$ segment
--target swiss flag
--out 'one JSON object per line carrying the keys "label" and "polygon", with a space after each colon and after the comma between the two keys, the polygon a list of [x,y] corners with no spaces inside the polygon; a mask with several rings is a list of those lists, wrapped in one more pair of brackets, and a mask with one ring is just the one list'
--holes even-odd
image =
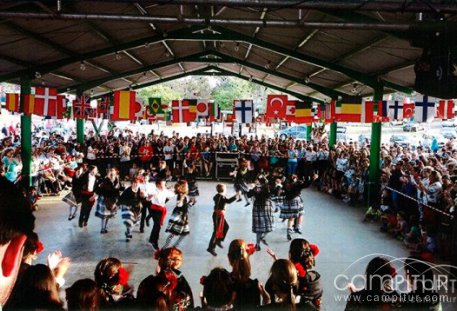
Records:
{"label": "swiss flag", "polygon": [[267,96],[267,105],[266,112],[265,116],[268,118],[283,118],[287,115],[286,114],[288,99],[287,95],[281,95],[271,94]]}
{"label": "swiss flag", "polygon": [[438,106],[437,111],[437,115],[436,117],[444,120],[451,119],[455,117],[454,112],[454,104],[453,100],[440,100]]}
{"label": "swiss flag", "polygon": [[34,114],[42,116],[57,117],[57,90],[53,88],[37,87],[35,89],[35,97]]}
{"label": "swiss flag", "polygon": [[286,106],[285,116],[284,117],[287,122],[294,122],[295,120],[295,105],[296,101],[289,101],[288,99]]}

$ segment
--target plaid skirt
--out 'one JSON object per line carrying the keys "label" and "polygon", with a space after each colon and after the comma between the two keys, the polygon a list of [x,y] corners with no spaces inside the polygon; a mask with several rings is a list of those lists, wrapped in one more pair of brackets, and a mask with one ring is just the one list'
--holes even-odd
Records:
{"label": "plaid skirt", "polygon": [[76,199],[72,191],[71,190],[68,194],[63,197],[62,201],[66,203],[71,206],[78,206],[79,204]]}
{"label": "plaid skirt", "polygon": [[236,192],[238,192],[247,193],[249,190],[249,188],[247,184],[243,181],[241,182],[235,182],[234,187]]}
{"label": "plaid skirt", "polygon": [[177,235],[186,235],[190,233],[188,214],[177,208],[175,208],[170,218],[167,226],[166,231],[167,232]]}
{"label": "plaid skirt", "polygon": [[107,219],[111,218],[115,216],[117,212],[117,207],[115,204],[111,210],[106,207],[105,199],[104,197],[100,195],[98,198],[96,206],[95,216],[98,217],[102,219]]}
{"label": "plaid skirt", "polygon": [[254,202],[252,214],[252,231],[255,233],[267,233],[272,231],[274,222],[273,213],[273,206],[271,200],[267,200],[263,206]]}
{"label": "plaid skirt", "polygon": [[138,223],[139,223],[141,213],[134,213],[132,207],[126,205],[122,205],[120,206],[121,212],[121,217],[125,226],[128,228],[132,228],[133,227]]}
{"label": "plaid skirt", "polygon": [[279,218],[284,219],[291,219],[296,218],[303,214],[304,208],[303,202],[300,196],[298,196],[290,200],[286,200],[284,197],[282,204],[278,207],[280,207],[280,213]]}

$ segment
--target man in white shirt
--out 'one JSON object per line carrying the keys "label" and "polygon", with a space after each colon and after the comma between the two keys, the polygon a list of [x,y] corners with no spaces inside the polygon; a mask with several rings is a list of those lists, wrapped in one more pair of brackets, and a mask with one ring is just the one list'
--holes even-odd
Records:
{"label": "man in white shirt", "polygon": [[166,188],[166,184],[165,180],[158,179],[155,184],[156,186],[152,193],[148,193],[147,200],[151,203],[150,208],[150,215],[152,216],[154,223],[150,236],[149,241],[155,249],[159,249],[158,244],[159,235],[161,227],[164,223],[165,218],[166,214],[166,209],[165,205],[168,200],[172,198],[175,194],[171,191]]}
{"label": "man in white shirt", "polygon": [[92,165],[91,165],[85,173],[81,177],[81,183],[82,187],[81,188],[81,210],[79,220],[79,227],[86,227],[90,214],[92,208],[95,203],[95,192],[94,194],[97,178],[97,167]]}

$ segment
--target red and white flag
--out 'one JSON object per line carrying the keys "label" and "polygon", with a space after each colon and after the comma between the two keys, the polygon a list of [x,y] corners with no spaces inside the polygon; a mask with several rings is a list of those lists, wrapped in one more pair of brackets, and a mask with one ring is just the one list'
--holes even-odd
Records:
{"label": "red and white flag", "polygon": [[403,103],[403,118],[408,119],[413,117],[415,113],[415,106],[414,102],[410,102],[412,101],[408,98],[405,98],[404,102]]}
{"label": "red and white flag", "polygon": [[267,118],[283,118],[287,115],[286,114],[288,99],[288,95],[271,94],[267,96],[267,104],[265,116]]}
{"label": "red and white flag", "polygon": [[198,117],[204,118],[208,118],[210,114],[209,104],[209,100],[198,100],[196,106],[196,118],[200,118]]}
{"label": "red and white flag", "polygon": [[57,91],[55,88],[37,87],[35,89],[35,97],[34,114],[42,116],[55,117],[57,116]]}
{"label": "red and white flag", "polygon": [[190,116],[191,114],[189,111],[189,102],[184,100],[183,101],[177,100],[173,100],[172,103],[172,121],[175,123],[183,123],[190,122],[192,121]]}
{"label": "red and white flag", "polygon": [[110,95],[105,95],[98,101],[97,108],[97,117],[103,119],[108,119],[109,117],[109,110],[111,99]]}
{"label": "red and white flag", "polygon": [[452,100],[440,100],[438,105],[436,118],[438,118],[444,120],[452,119],[455,117],[454,110],[454,101]]}
{"label": "red and white flag", "polygon": [[296,101],[291,100],[290,102],[288,99],[286,106],[285,120],[288,122],[294,122],[295,120],[295,105]]}
{"label": "red and white flag", "polygon": [[363,123],[373,123],[375,119],[374,114],[374,102],[372,101],[365,101],[362,105],[361,119],[360,122]]}
{"label": "red and white flag", "polygon": [[58,119],[60,120],[65,118],[65,114],[67,110],[67,98],[63,95],[57,95],[56,106],[56,115],[52,118]]}

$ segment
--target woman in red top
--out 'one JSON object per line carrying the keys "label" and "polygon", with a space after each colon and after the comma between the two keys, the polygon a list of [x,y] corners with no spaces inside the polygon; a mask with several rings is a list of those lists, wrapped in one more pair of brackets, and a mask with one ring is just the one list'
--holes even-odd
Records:
{"label": "woman in red top", "polygon": [[152,159],[153,153],[153,149],[150,143],[145,141],[142,145],[138,150],[139,156],[140,154],[140,158],[142,165],[142,166],[146,171],[149,167],[150,163]]}

